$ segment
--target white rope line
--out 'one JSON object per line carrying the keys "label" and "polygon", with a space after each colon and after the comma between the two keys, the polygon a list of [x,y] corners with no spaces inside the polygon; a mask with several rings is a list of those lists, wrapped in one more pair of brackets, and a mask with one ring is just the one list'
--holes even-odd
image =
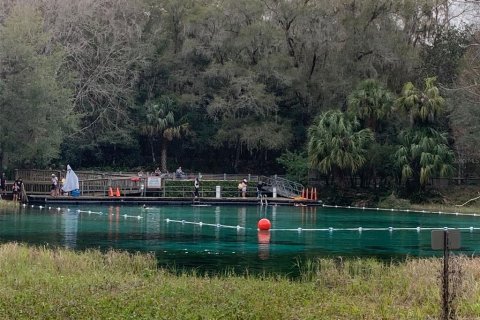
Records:
{"label": "white rope line", "polygon": [[[450,227],[394,227],[382,228],[368,227],[346,228],[299,228],[274,228],[269,231],[276,232],[280,231],[309,232],[316,231],[323,232],[346,231],[353,231],[357,232],[370,231],[387,231],[391,232],[396,231],[415,231],[420,232],[420,231],[443,230],[461,230],[473,232],[475,230],[480,230],[480,227],[462,227],[458,228]],[[248,230],[252,230],[255,228],[248,228],[242,227],[238,225],[236,226],[198,222],[182,220],[166,219],[164,220],[168,223],[188,224],[202,226],[209,226],[219,228],[243,229]]]}
{"label": "white rope line", "polygon": [[[284,228],[270,229],[270,231],[294,231],[298,232],[307,231],[326,231],[330,232],[337,231],[356,231],[360,232],[365,231],[415,231],[444,230],[452,229],[461,230],[467,230],[471,232],[475,230],[480,230],[480,228],[471,226],[471,227],[456,228],[448,227],[395,227],[381,228],[367,227],[345,228],[335,228],[331,227],[327,228]],[[472,214],[468,214],[456,212],[429,211],[423,210],[398,209],[376,208],[364,207],[329,205],[323,204],[322,207],[331,208],[353,209],[362,210],[401,212],[424,213],[433,213],[449,215],[472,216],[478,216],[476,213]],[[208,226],[220,228],[227,228],[240,230],[257,229],[238,226],[206,223],[202,222],[197,222],[182,220],[164,219],[167,223],[171,222],[175,223],[188,224],[203,226]],[[101,215],[109,215],[109,213],[98,212],[89,210],[76,210],[75,213],[83,213]],[[37,206],[40,210],[44,209],[61,211],[63,209],[59,207],[56,208],[49,206],[50,207]],[[143,219],[143,217],[139,215],[129,215],[125,214],[120,216],[127,218]],[[115,216],[116,214],[111,213],[110,216]],[[26,203],[21,206],[27,207]],[[35,204],[30,206],[34,208]],[[71,211],[68,207],[66,210]]]}
{"label": "white rope line", "polygon": [[247,228],[239,226],[240,225],[235,226],[218,224],[213,224],[200,222],[196,222],[183,220],[178,220],[168,219],[168,218],[164,220],[168,223],[173,222],[171,223],[189,224],[201,226],[209,226],[219,228],[227,228],[240,230],[243,229],[250,229],[252,228]]}
{"label": "white rope line", "polygon": [[[77,213],[86,213],[91,214],[104,215],[104,214],[108,216],[109,215],[113,216],[117,215],[112,213],[111,214],[107,213],[99,212],[92,211],[76,210]],[[125,218],[132,218],[139,219],[143,219],[143,217],[139,215],[133,216],[135,215],[130,215],[125,214],[121,215],[118,215]],[[69,211],[69,209],[66,210]]]}
{"label": "white rope line", "polygon": [[399,227],[377,228],[364,227],[352,228],[312,228],[280,229],[270,229],[270,231],[289,231],[302,232],[321,231],[325,232],[326,231],[330,232],[339,231],[354,231],[358,232],[369,231],[387,231],[391,232],[396,231],[415,231],[420,232],[420,231],[443,230],[463,230],[472,232],[475,230],[480,230],[480,227],[474,227],[462,227],[458,228],[450,227]]}
{"label": "white rope line", "polygon": [[383,208],[363,207],[349,206],[327,205],[323,204],[322,207],[331,208],[353,209],[361,210],[380,211],[401,212],[423,213],[433,213],[438,214],[468,216],[479,216],[479,214],[475,213],[469,213],[449,212],[437,211],[419,210],[405,209]]}

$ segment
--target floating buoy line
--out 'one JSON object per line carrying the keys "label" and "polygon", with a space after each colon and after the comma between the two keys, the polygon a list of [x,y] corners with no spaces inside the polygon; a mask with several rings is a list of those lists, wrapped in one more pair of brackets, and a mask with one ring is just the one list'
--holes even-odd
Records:
{"label": "floating buoy line", "polygon": [[182,220],[167,219],[169,218],[165,219],[165,222],[170,223],[170,222],[173,223],[188,224],[202,226],[209,226],[219,228],[225,228],[241,230],[244,229],[250,229],[252,228],[247,228],[239,226],[240,225],[235,226],[218,224],[205,223],[201,222],[190,221]]}
{"label": "floating buoy line", "polygon": [[[68,211],[66,212],[82,213],[98,215],[104,215],[108,216],[109,215],[113,216],[117,214],[100,212],[88,210],[75,210],[73,211],[69,208],[63,208],[63,210]],[[40,205],[39,207],[38,205],[38,209],[43,210],[43,209],[48,210],[53,210],[58,212],[62,211],[61,207],[44,206],[46,207]],[[123,214],[125,215],[120,215],[121,217],[128,218],[143,219],[143,217],[139,215],[131,215]],[[27,205],[22,203],[22,207],[27,207]],[[35,205],[31,205],[31,208],[35,208]]]}
{"label": "floating buoy line", "polygon": [[[448,230],[475,231],[480,230],[480,227],[462,227],[458,228],[446,227],[396,227],[392,226],[388,227],[361,227],[339,228],[330,227],[326,228],[270,228],[270,224],[267,226],[261,225],[256,228],[243,227],[239,225],[228,225],[209,223],[198,221],[179,220],[167,218],[163,220],[167,223],[175,223],[185,225],[185,224],[218,228],[242,230],[268,230],[274,232],[286,231],[287,232],[327,232],[331,233],[336,232],[359,232],[359,233],[371,231],[386,231],[390,232],[399,231],[417,231],[415,232],[438,230]],[[480,216],[477,214],[467,214],[455,212],[430,211],[422,210],[398,209],[376,208],[348,206],[328,205],[323,204],[322,207],[333,208],[364,210],[383,211],[411,212],[414,213],[432,213],[449,215],[472,216]],[[68,208],[63,208],[63,210],[80,214],[114,216],[118,214],[86,210],[76,210],[72,211]],[[62,207],[42,206],[31,205],[31,209],[37,207],[39,210],[47,210],[62,211]],[[139,220],[144,218],[140,215],[132,215],[122,214],[124,215],[117,215],[126,219],[130,218]],[[262,219],[258,222],[265,222],[268,219]],[[27,204],[22,204],[22,207],[27,207]]]}
{"label": "floating buoy line", "polygon": [[468,216],[480,216],[480,214],[474,213],[468,213],[450,212],[436,211],[420,210],[404,209],[384,208],[366,207],[348,206],[330,205],[322,204],[322,207],[328,208],[351,209],[359,210],[378,211],[404,212],[411,213],[427,213],[447,215]]}
{"label": "floating buoy line", "polygon": [[353,231],[361,233],[365,231],[387,231],[391,232],[396,231],[417,231],[415,232],[438,230],[461,230],[473,232],[475,230],[480,230],[480,227],[474,227],[469,227],[454,228],[450,227],[399,227],[377,228],[366,227],[348,228],[331,228],[333,227],[325,228],[307,228],[285,229],[270,229],[270,231],[289,231],[302,232],[321,231],[325,232],[344,231]]}

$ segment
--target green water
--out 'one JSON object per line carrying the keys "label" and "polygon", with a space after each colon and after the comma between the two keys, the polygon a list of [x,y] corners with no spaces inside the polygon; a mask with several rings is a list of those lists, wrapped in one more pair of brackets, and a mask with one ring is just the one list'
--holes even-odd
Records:
{"label": "green water", "polygon": [[[424,213],[412,213],[315,207],[272,206],[265,207],[215,206],[198,207],[186,206],[153,206],[149,208],[134,206],[112,206],[85,205],[79,206],[45,208],[27,206],[0,210],[0,242],[16,241],[29,244],[66,247],[74,249],[97,248],[104,250],[112,248],[137,252],[155,252],[160,265],[188,269],[194,268],[199,271],[220,272],[227,270],[258,272],[278,272],[286,274],[296,273],[296,262],[315,257],[376,257],[382,259],[402,259],[408,256],[440,256],[441,252],[431,251],[431,230],[416,230],[416,228],[468,228],[462,231],[462,247],[459,252],[474,256],[480,248],[480,231],[469,227],[480,228],[480,217]],[[268,233],[258,233],[257,222],[264,216],[272,222],[272,230]],[[394,230],[397,228],[412,228],[412,230]],[[366,230],[366,228],[382,228],[382,230]]]}

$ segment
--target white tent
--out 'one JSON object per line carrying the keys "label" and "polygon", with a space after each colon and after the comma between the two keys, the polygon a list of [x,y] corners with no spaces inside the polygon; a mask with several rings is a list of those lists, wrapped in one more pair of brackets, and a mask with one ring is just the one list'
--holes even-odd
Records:
{"label": "white tent", "polygon": [[69,165],[67,165],[67,170],[65,183],[64,183],[62,188],[64,192],[71,192],[71,191],[79,189],[79,181],[77,176]]}

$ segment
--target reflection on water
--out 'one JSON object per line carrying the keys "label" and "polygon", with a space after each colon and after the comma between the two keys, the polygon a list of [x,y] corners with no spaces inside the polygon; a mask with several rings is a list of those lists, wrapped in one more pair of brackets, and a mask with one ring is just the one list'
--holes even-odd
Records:
{"label": "reflection on water", "polygon": [[73,249],[76,248],[78,217],[79,215],[75,212],[71,212],[71,211],[64,208],[62,211],[62,219],[64,230],[64,241],[65,247]]}
{"label": "reflection on water", "polygon": [[270,237],[270,231],[268,230],[259,230],[258,233],[258,244],[259,242],[258,249],[258,255],[261,260],[267,260],[269,257]]}
{"label": "reflection on water", "polygon": [[[410,256],[423,256],[442,255],[430,249],[430,231],[416,231],[416,227],[457,227],[466,228],[479,225],[480,217],[464,216],[337,209],[316,207],[258,206],[214,206],[210,207],[186,206],[104,206],[91,205],[81,207],[75,206],[56,208],[25,207],[21,206],[0,208],[0,242],[15,241],[34,244],[58,246],[81,250],[87,248],[114,249],[155,253],[160,265],[166,265],[212,271],[234,270],[254,272],[272,271],[290,273],[296,261],[318,257],[347,256],[367,256],[385,259],[395,259]],[[462,252],[470,255],[480,251],[480,231],[474,228],[470,231],[462,231]],[[270,231],[257,231],[257,223],[262,217],[271,220],[272,227]],[[411,229],[388,231],[389,227]],[[381,228],[373,232],[367,228]]]}

